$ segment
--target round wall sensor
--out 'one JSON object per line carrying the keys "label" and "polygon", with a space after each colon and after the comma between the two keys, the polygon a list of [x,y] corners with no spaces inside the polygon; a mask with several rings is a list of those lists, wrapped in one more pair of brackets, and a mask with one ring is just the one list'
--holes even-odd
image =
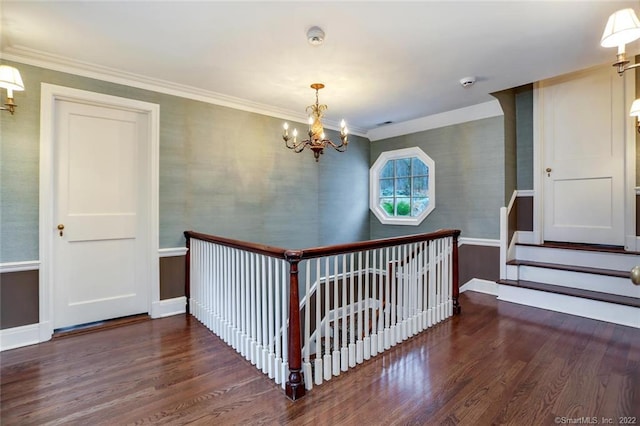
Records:
{"label": "round wall sensor", "polygon": [[460,84],[464,87],[469,87],[473,85],[476,82],[476,78],[472,76],[468,77],[465,77],[460,80]]}
{"label": "round wall sensor", "polygon": [[307,35],[308,42],[312,45],[317,46],[322,44],[324,40],[325,35],[324,31],[320,28],[316,26],[313,26],[308,30]]}

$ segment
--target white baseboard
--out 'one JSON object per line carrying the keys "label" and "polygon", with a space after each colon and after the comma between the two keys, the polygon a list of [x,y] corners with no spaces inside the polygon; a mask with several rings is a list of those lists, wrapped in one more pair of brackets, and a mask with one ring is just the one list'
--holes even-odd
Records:
{"label": "white baseboard", "polygon": [[631,235],[627,235],[625,239],[625,250],[630,251],[640,251],[640,237]]}
{"label": "white baseboard", "polygon": [[2,330],[0,330],[0,351],[3,351],[40,343],[41,339],[40,330],[40,324],[36,323]]}
{"label": "white baseboard", "polygon": [[498,286],[498,300],[554,311],[587,318],[628,326],[636,328],[640,328],[640,309],[628,306],[610,303],[545,292],[505,285]]}
{"label": "white baseboard", "polygon": [[498,285],[496,282],[474,278],[473,278],[459,288],[460,293],[467,291],[473,291],[492,295],[497,297],[498,293]]}
{"label": "white baseboard", "polygon": [[[49,323],[44,322],[0,330],[0,351],[8,350],[39,343],[50,340],[52,335],[52,329]],[[182,296],[177,298],[162,300],[152,304],[152,310],[150,314],[152,318],[160,318],[186,313],[186,297]]]}
{"label": "white baseboard", "polygon": [[166,317],[174,315],[182,314],[186,312],[186,296],[182,296],[177,298],[167,299],[152,303],[152,308],[150,314],[153,319]]}

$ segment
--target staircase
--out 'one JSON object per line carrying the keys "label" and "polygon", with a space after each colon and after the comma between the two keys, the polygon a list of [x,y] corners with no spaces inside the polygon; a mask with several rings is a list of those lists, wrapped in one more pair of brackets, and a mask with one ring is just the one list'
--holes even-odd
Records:
{"label": "staircase", "polygon": [[640,286],[634,285],[630,279],[630,270],[640,263],[640,253],[625,252],[622,248],[580,244],[546,243],[541,245],[527,244],[515,244],[515,259],[507,261],[506,279],[498,280],[498,299],[507,301],[640,328]]}

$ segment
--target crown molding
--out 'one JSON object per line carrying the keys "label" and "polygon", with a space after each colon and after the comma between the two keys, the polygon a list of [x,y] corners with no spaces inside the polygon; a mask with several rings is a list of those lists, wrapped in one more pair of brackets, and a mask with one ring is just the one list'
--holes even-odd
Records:
{"label": "crown molding", "polygon": [[[303,113],[276,107],[190,86],[153,78],[91,63],[81,61],[20,46],[12,46],[7,48],[0,53],[0,59],[2,59],[90,78],[189,99],[235,109],[302,123],[307,123],[308,116]],[[349,125],[350,134],[363,137],[367,137],[367,129],[356,127]],[[332,120],[323,120],[324,128],[340,131],[340,122]]]}
{"label": "crown molding", "polygon": [[402,122],[392,124],[369,130],[366,134],[370,141],[376,141],[423,131],[447,126],[481,119],[504,115],[499,103],[496,99],[487,102],[462,108]]}

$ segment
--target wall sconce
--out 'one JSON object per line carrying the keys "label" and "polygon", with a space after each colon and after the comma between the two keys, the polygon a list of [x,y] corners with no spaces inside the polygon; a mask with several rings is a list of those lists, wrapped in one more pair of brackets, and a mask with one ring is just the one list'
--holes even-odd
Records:
{"label": "wall sconce", "polygon": [[24,91],[24,85],[22,79],[18,70],[14,67],[6,65],[0,65],[0,88],[5,88],[7,91],[7,98],[3,107],[0,107],[0,110],[8,110],[13,116],[17,104],[15,104],[13,97],[13,91]]}
{"label": "wall sconce", "polygon": [[[632,117],[640,117],[640,99],[636,99],[632,104],[629,114]],[[639,133],[640,131],[640,122],[636,121],[636,125],[638,130]]]}
{"label": "wall sconce", "polygon": [[622,75],[628,69],[636,68],[640,64],[628,65],[630,61],[626,58],[625,45],[634,41],[640,38],[640,22],[633,9],[628,8],[617,11],[610,16],[607,23],[601,39],[601,46],[606,47],[618,47],[617,59],[613,66],[617,68],[618,75]]}
{"label": "wall sconce", "polygon": [[[640,64],[628,65],[630,61],[626,57],[625,49],[627,44],[640,39],[640,21],[632,8],[626,8],[618,11],[610,15],[601,39],[601,46],[606,47],[618,47],[618,51],[616,61],[613,65],[621,77],[626,70],[637,68]],[[632,104],[629,114],[633,117],[640,117],[640,99],[636,99]],[[637,128],[640,133],[640,122],[636,121]]]}

